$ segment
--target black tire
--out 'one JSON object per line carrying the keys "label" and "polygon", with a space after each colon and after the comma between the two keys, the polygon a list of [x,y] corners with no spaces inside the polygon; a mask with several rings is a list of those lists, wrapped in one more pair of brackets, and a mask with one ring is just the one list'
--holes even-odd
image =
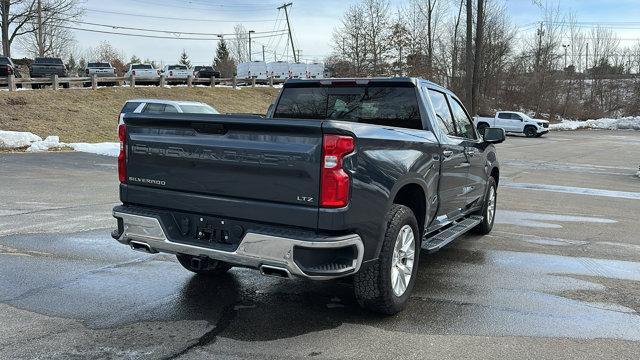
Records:
{"label": "black tire", "polygon": [[525,125],[524,132],[525,136],[530,138],[535,137],[536,137],[537,133],[537,129],[534,126],[528,125],[526,127]]}
{"label": "black tire", "polygon": [[489,125],[485,123],[481,123],[477,125],[477,130],[480,135],[484,135],[485,130],[490,127],[489,126]]}
{"label": "black tire", "polygon": [[[231,264],[217,260],[212,259],[208,258],[201,258],[190,255],[184,254],[177,254],[176,256],[180,264],[186,269],[197,274],[203,275],[214,276],[221,275],[225,273],[233,267]],[[201,262],[199,268],[195,268],[192,260],[197,257]]]}
{"label": "black tire", "polygon": [[[495,212],[497,208],[497,188],[495,180],[493,177],[489,177],[483,205],[481,209],[475,214],[483,216],[482,222],[476,226],[473,230],[475,233],[483,235],[490,233],[492,229],[495,219]],[[491,192],[493,192],[493,209],[490,215],[489,211],[491,204]]]}
{"label": "black tire", "polygon": [[31,88],[34,89],[38,89],[40,88],[40,84],[31,84]]}
{"label": "black tire", "polygon": [[535,137],[539,138],[543,136],[543,133],[538,133],[538,135],[537,133]]}
{"label": "black tire", "polygon": [[[360,306],[375,312],[388,315],[394,314],[402,310],[407,304],[416,280],[419,261],[421,237],[418,228],[416,219],[412,211],[406,206],[394,204],[388,213],[386,227],[382,246],[378,259],[373,263],[360,270],[354,277],[354,288],[355,296]],[[395,294],[392,285],[392,271],[394,251],[400,230],[406,225],[410,226],[414,237],[414,258],[411,270],[411,275],[405,291],[399,296]]]}

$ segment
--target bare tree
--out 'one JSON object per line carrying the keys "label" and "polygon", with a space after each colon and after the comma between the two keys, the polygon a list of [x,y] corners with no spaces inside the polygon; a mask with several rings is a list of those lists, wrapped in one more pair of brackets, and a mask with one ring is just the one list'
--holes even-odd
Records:
{"label": "bare tree", "polygon": [[[365,38],[365,16],[363,7],[359,5],[352,5],[346,11],[341,21],[341,26],[335,29],[333,35],[334,48],[342,59],[349,62],[352,66],[352,75],[357,76],[362,76],[366,74],[366,70],[367,50]],[[344,70],[344,66],[340,69]]]}
{"label": "bare tree", "polygon": [[248,42],[249,34],[245,27],[241,24],[236,24],[234,27],[234,39],[230,43],[232,50],[232,55],[238,63],[245,62],[249,60]]}
{"label": "bare tree", "polygon": [[28,53],[34,56],[54,56],[63,57],[67,56],[75,43],[72,31],[67,26],[68,22],[81,18],[83,14],[83,10],[80,6],[80,0],[36,0],[36,12],[40,7],[40,17],[36,13],[26,26],[26,34],[19,39],[20,46]]}
{"label": "bare tree", "polygon": [[27,26],[32,19],[35,13],[35,0],[0,0],[0,22],[2,45],[2,52],[4,56],[11,57],[11,45],[16,38],[32,31]]}
{"label": "bare tree", "polygon": [[369,75],[377,76],[386,74],[386,62],[389,50],[391,45],[389,40],[391,35],[389,17],[389,12],[390,8],[388,0],[364,0],[365,26],[365,31],[364,31],[368,57],[369,68]]}
{"label": "bare tree", "polygon": [[117,74],[123,74],[125,71],[126,56],[123,52],[119,51],[115,48],[107,41],[102,41],[94,48],[89,48],[86,56],[89,61],[106,61],[110,63],[115,69]]}
{"label": "bare tree", "polygon": [[471,109],[473,96],[473,39],[472,41],[473,33],[473,5],[472,0],[466,0],[466,30],[465,53],[465,98],[464,98],[466,107]]}

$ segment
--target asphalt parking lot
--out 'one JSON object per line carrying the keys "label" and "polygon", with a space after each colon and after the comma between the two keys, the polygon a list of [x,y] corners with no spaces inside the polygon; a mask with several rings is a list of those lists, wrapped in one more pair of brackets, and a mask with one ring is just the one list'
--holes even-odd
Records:
{"label": "asphalt parking lot", "polygon": [[513,136],[498,147],[502,167],[496,224],[490,236],[465,236],[444,250],[421,258],[418,282],[407,310],[393,317],[381,317],[361,310],[354,302],[348,280],[318,283],[309,281],[269,278],[247,269],[232,269],[227,276],[214,280],[192,275],[181,268],[171,255],[144,255],[116,243],[108,234],[115,223],[109,211],[117,201],[116,161],[112,158],[78,153],[0,154],[0,359],[130,358],[134,359],[341,358],[381,359],[398,358],[583,358],[637,359],[640,348],[640,179],[634,176],[640,161],[640,132],[578,131],[551,133],[539,140]]}

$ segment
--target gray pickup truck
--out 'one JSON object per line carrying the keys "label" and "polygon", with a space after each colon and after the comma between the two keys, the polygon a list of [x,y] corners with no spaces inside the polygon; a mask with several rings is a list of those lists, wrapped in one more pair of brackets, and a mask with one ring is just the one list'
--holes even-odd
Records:
{"label": "gray pickup truck", "polygon": [[[29,67],[30,78],[47,78],[53,75],[58,75],[58,77],[67,77],[68,75],[66,67],[63,62],[61,58],[43,57],[37,57],[34,61]],[[66,82],[61,84],[64,88],[68,88],[70,83]],[[32,84],[32,88],[39,88],[42,84]]]}
{"label": "gray pickup truck", "polygon": [[351,276],[356,297],[361,305],[379,313],[394,314],[405,306],[416,281],[420,250],[432,253],[470,230],[486,235],[493,226],[500,172],[494,144],[505,140],[503,129],[487,128],[481,138],[459,99],[447,89],[425,80],[412,78],[288,80],[265,118],[246,115],[126,114],[118,132],[122,146],[118,161],[121,205],[112,209],[118,225],[111,236],[138,251],[175,253],[180,264],[194,273],[217,276],[236,266],[258,269],[265,275],[323,280]]}

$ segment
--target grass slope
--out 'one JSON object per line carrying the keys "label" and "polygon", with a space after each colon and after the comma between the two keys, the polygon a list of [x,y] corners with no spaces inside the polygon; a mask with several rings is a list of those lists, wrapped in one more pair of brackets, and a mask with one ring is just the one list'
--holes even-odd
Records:
{"label": "grass slope", "polygon": [[223,113],[228,112],[255,113],[264,114],[279,90],[265,87],[233,89],[229,88],[174,88],[139,87],[134,89],[119,87],[117,88],[102,88],[95,91],[88,89],[44,90],[9,92],[0,90],[0,130],[28,131],[43,137],[50,135],[59,135],[62,142],[94,142],[117,141],[116,128],[118,115],[125,101],[134,98],[153,98],[200,101],[211,105]]}

